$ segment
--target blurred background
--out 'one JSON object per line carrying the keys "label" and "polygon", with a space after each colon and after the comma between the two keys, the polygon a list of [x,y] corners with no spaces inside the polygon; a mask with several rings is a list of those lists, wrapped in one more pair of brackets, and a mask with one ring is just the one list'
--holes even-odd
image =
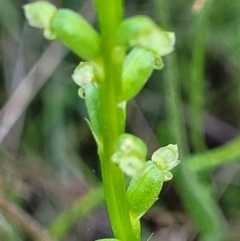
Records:
{"label": "blurred background", "polygon": [[[29,2],[22,0],[0,0],[0,240],[13,241],[25,241],[34,240],[47,229],[56,240],[73,241],[92,241],[98,238],[111,237],[112,233],[109,223],[101,187],[100,167],[95,143],[85,119],[87,115],[84,101],[78,97],[77,88],[71,78],[74,69],[81,60],[57,41],[51,42],[44,39],[41,31],[30,27],[24,18],[22,6]],[[234,141],[235,147],[226,149],[223,154],[219,152],[216,160],[221,160],[222,154],[227,156],[224,160],[201,173],[201,178],[211,186],[212,194],[219,209],[224,216],[226,231],[226,240],[233,241],[240,240],[240,144],[239,140],[240,124],[240,0],[227,1],[219,0],[177,0],[173,1],[161,0],[125,0],[125,16],[143,14],[151,16],[162,29],[176,32],[176,43],[175,52],[164,58],[165,66],[164,71],[155,71],[141,93],[128,104],[128,112],[127,131],[143,138],[149,146],[149,158],[159,146],[167,144],[171,141],[169,129],[174,129],[169,119],[168,92],[166,86],[170,77],[178,83],[175,87],[179,97],[176,105],[183,117],[184,132],[186,136],[185,144],[189,150],[188,160],[195,156],[196,169],[199,164],[196,154],[203,159],[206,166],[212,161],[204,158],[204,154],[225,146]],[[195,241],[200,240],[193,221],[184,207],[184,202],[179,195],[172,181],[165,184],[158,201],[143,218],[143,241],[147,240],[151,235],[151,240],[162,241]],[[58,7],[66,7],[79,12],[97,28],[96,16],[91,0],[51,0]],[[21,219],[26,213],[30,223],[38,222],[39,230],[29,230]]]}

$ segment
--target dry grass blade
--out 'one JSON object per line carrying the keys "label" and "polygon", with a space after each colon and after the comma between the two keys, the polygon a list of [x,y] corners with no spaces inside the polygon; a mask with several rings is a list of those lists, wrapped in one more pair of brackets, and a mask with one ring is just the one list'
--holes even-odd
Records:
{"label": "dry grass blade", "polygon": [[[15,90],[7,102],[0,111],[0,145],[11,129],[17,121],[21,116],[23,112],[29,104],[39,90],[45,83],[68,52],[62,45],[57,42],[50,44],[49,46],[25,78],[21,81],[19,85]],[[88,2],[81,7],[81,12],[86,13],[91,12],[92,5]],[[92,15],[86,16],[89,22],[93,22],[94,18],[94,14],[90,14]]]}
{"label": "dry grass blade", "polygon": [[57,42],[53,42],[47,49],[43,54],[29,73],[21,82],[0,112],[0,143],[2,142],[28,105],[41,87],[42,87],[52,73],[62,60],[68,51],[61,45]]}

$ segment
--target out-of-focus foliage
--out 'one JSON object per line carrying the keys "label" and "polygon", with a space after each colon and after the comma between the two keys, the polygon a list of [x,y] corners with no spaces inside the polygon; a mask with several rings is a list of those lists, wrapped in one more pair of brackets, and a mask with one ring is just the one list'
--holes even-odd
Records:
{"label": "out-of-focus foliage", "polygon": [[[42,32],[26,25],[21,6],[28,2],[13,0],[0,0],[0,139],[0,195],[4,194],[8,200],[18,205],[48,229],[50,223],[50,233],[58,238],[65,236],[65,240],[93,240],[111,236],[111,232],[101,194],[94,196],[91,191],[100,183],[99,164],[94,140],[84,119],[87,115],[84,103],[78,96],[76,87],[71,78],[74,69],[79,63],[80,59],[57,42],[52,43],[42,38]],[[182,100],[188,142],[185,143],[194,156],[197,152],[204,164],[212,162],[201,154],[223,146],[228,142],[239,136],[240,122],[240,50],[240,2],[236,0],[227,1],[207,0],[208,8],[200,5],[205,1],[127,0],[125,5],[127,17],[136,14],[145,14],[152,17],[162,28],[176,33],[176,42],[175,53],[165,59],[175,56],[175,72],[172,72],[172,78],[177,78]],[[168,115],[166,83],[169,77],[166,64],[164,71],[155,72],[143,90],[128,106],[128,123],[127,130],[144,139],[148,145],[150,158],[153,151],[161,145],[169,143],[170,136]],[[239,240],[240,208],[239,195],[240,189],[239,158],[235,147],[213,156],[219,161],[226,154],[225,163],[230,159],[236,163],[215,166],[201,172],[201,179],[210,185],[215,199],[226,219],[227,240],[235,241]],[[197,233],[172,182],[165,186],[158,202],[144,217],[146,241],[152,231],[155,232],[151,240],[169,240],[177,235],[178,240],[197,240]],[[29,240],[28,234],[0,208],[0,240]],[[69,0],[61,1],[51,0],[58,7],[67,7],[78,11],[96,26],[95,14],[91,1]],[[71,220],[73,227],[64,227],[65,232],[54,233],[54,222],[64,210],[63,216]],[[84,206],[83,213],[75,211]],[[85,202],[88,196],[94,200]],[[63,224],[58,218],[59,227]]]}

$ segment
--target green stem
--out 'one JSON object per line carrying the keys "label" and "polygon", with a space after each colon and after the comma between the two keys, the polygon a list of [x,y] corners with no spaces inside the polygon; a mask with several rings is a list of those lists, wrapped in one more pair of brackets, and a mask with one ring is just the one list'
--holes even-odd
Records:
{"label": "green stem", "polygon": [[116,238],[122,241],[139,241],[134,234],[130,219],[126,196],[126,190],[124,176],[120,169],[113,164],[111,157],[114,151],[114,144],[119,136],[124,132],[125,124],[125,115],[122,109],[118,105],[121,94],[121,78],[123,57],[115,56],[115,41],[116,31],[118,26],[122,20],[123,5],[121,0],[95,0],[101,32],[102,42],[101,50],[103,60],[104,72],[104,79],[101,83],[100,90],[100,98],[102,109],[102,113],[103,133],[101,133],[103,137],[103,150],[99,153],[101,161],[102,178],[105,197],[111,223],[115,237]]}

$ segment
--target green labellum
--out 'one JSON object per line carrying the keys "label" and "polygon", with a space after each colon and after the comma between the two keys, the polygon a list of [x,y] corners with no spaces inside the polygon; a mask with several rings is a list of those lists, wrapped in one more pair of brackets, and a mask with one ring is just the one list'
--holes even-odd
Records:
{"label": "green labellum", "polygon": [[92,27],[83,17],[76,13],[70,10],[66,9],[59,9],[52,20],[51,24],[51,28],[53,29],[56,34],[57,38],[63,42],[66,46],[77,54],[84,59],[89,60],[94,60],[99,54],[99,35]]}

